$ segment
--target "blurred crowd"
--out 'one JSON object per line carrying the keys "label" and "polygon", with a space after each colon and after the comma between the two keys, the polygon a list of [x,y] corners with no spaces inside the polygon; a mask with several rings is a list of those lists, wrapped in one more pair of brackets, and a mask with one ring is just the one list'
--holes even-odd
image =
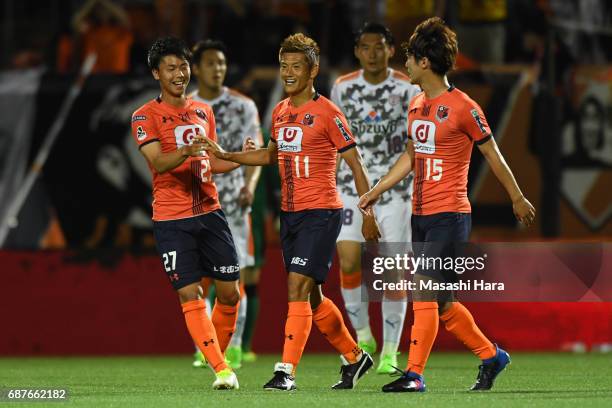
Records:
{"label": "blurred crowd", "polygon": [[[2,12],[4,47],[2,68],[23,68],[41,65],[54,68],[59,73],[73,73],[88,53],[95,52],[98,56],[94,72],[120,74],[146,72],[146,51],[155,38],[165,35],[179,36],[192,44],[203,38],[216,38],[225,42],[229,49],[229,58],[245,70],[255,66],[275,66],[277,49],[281,40],[290,33],[301,31],[315,37],[322,48],[323,68],[352,65],[352,34],[365,20],[385,22],[400,41],[406,41],[417,23],[430,16],[436,15],[445,19],[459,34],[461,55],[459,66],[471,66],[481,64],[529,63],[542,54],[549,26],[556,26],[555,34],[573,58],[588,62],[608,61],[612,51],[605,45],[612,33],[611,5],[605,0],[575,0],[419,0],[60,0],[41,2],[37,0],[5,0]],[[399,52],[395,64],[401,63]]]}

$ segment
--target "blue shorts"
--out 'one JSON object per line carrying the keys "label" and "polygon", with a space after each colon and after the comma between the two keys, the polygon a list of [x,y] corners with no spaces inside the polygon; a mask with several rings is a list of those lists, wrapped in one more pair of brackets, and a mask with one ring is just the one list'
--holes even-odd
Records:
{"label": "blue shorts", "polygon": [[164,221],[155,221],[153,228],[157,250],[162,258],[163,266],[172,285],[176,290],[193,283],[199,282],[203,277],[210,277],[217,280],[228,281],[234,281],[239,279],[239,268],[237,254],[229,227],[222,209],[194,217],[176,220]]}
{"label": "blue shorts", "polygon": [[[430,215],[413,215],[411,220],[412,232],[412,244],[415,257],[423,256],[427,258],[439,258],[456,257],[461,256],[461,252],[464,244],[468,242],[471,229],[471,213],[444,212]],[[452,282],[456,281],[457,277],[454,271],[451,271],[432,268],[419,269],[417,273],[434,278],[442,282]]]}
{"label": "blue shorts", "polygon": [[341,219],[342,209],[315,209],[293,212],[287,212],[281,211],[280,218],[280,236],[286,273],[293,272],[310,277],[318,284],[324,283],[330,270],[335,250],[335,244],[341,228]]}

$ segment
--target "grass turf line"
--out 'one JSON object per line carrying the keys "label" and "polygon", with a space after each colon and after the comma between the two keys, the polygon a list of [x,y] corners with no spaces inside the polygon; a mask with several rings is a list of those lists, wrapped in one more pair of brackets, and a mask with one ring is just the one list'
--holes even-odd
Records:
{"label": "grass turf line", "polygon": [[[586,355],[529,353],[512,353],[513,362],[505,372],[500,375],[492,391],[476,393],[466,391],[474,381],[477,371],[478,361],[468,353],[433,353],[426,371],[428,392],[420,394],[385,394],[379,391],[382,385],[393,380],[390,376],[377,375],[373,369],[363,379],[355,391],[331,391],[330,386],[338,380],[340,361],[337,356],[329,354],[321,355],[306,354],[300,365],[297,378],[298,390],[292,393],[263,391],[262,385],[271,378],[273,365],[279,356],[259,356],[257,362],[245,365],[237,372],[240,383],[240,391],[212,391],[211,385],[214,378],[210,369],[192,369],[190,356],[158,357],[28,358],[0,358],[0,387],[37,388],[69,388],[69,406],[79,406],[148,408],[173,406],[242,407],[352,407],[402,406],[408,404],[425,407],[573,407],[612,407],[612,367],[610,355]],[[64,404],[39,402],[8,404],[3,401],[0,408],[6,406],[60,407]],[[399,362],[404,365],[407,358],[403,354]]]}

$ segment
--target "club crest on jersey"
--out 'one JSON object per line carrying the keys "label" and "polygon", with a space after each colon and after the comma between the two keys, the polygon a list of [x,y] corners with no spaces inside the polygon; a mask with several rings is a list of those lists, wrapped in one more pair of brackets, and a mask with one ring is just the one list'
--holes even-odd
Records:
{"label": "club crest on jersey", "polygon": [[314,123],[315,116],[308,113],[306,113],[302,121],[302,124],[307,126],[312,127]]}
{"label": "club crest on jersey", "polygon": [[197,124],[192,124],[188,125],[177,126],[174,130],[175,138],[176,140],[177,148],[188,145],[192,144],[195,137],[198,136],[206,136],[205,129],[201,125]]}
{"label": "club crest on jersey", "polygon": [[414,120],[411,124],[411,134],[414,142],[415,152],[426,154],[434,154],[436,150],[435,138],[436,126],[434,122],[422,120]]}
{"label": "club crest on jersey", "polygon": [[336,116],[334,119],[335,122],[342,135],[346,142],[351,140],[351,137],[347,130],[345,128],[341,120]]}
{"label": "club crest on jersey", "polygon": [[284,152],[289,152],[294,153],[301,152],[302,148],[302,142],[303,132],[301,128],[296,126],[280,127],[277,136],[278,150]]}
{"label": "club crest on jersey", "polygon": [[202,109],[197,108],[195,111],[196,115],[201,119],[207,122],[208,121],[207,116],[204,111],[200,110]]}
{"label": "club crest on jersey", "polygon": [[146,132],[143,128],[142,126],[138,126],[137,129],[136,134],[138,141],[142,141],[143,140],[147,137],[147,133]]}
{"label": "club crest on jersey", "polygon": [[479,113],[477,109],[472,109],[471,112],[472,115],[482,133],[482,134],[486,134],[487,132],[485,127],[480,117]]}
{"label": "club crest on jersey", "polygon": [[449,113],[449,108],[443,105],[439,105],[436,112],[436,119],[441,123],[448,119]]}

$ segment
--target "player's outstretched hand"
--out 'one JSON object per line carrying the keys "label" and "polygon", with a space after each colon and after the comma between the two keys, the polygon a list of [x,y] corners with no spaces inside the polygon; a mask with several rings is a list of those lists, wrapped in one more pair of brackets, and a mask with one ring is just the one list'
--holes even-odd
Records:
{"label": "player's outstretched hand", "polygon": [[252,138],[248,137],[244,142],[242,147],[242,151],[248,151],[255,150],[257,149],[257,145],[255,141]]}
{"label": "player's outstretched hand", "polygon": [[378,241],[381,236],[380,230],[378,224],[374,215],[364,215],[363,220],[362,229],[362,233],[366,241]]}
{"label": "player's outstretched hand", "polygon": [[204,150],[218,158],[224,159],[227,153],[220,145],[211,139],[205,136],[199,136],[195,138],[202,143]]}
{"label": "player's outstretched hand", "polygon": [[526,226],[530,226],[534,223],[536,211],[532,204],[523,196],[513,202],[513,211],[518,221],[522,223]]}
{"label": "player's outstretched hand", "polygon": [[358,207],[364,216],[373,216],[373,210],[372,208],[378,199],[378,196],[376,195],[370,190],[360,197],[358,204]]}

